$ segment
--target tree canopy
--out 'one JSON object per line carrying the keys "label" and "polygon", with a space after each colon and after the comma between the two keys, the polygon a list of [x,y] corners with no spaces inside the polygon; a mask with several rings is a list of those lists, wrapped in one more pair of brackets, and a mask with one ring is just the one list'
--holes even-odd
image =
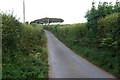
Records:
{"label": "tree canopy", "polygon": [[38,19],[30,22],[30,24],[35,23],[44,25],[43,24],[47,25],[46,24],[50,25],[48,24],[52,23],[60,23],[64,22],[64,20],[60,18],[50,18],[46,17],[44,18]]}
{"label": "tree canopy", "polygon": [[[86,14],[85,18],[86,18],[88,22],[86,23],[88,23],[88,27],[90,34],[89,36],[92,37],[96,37],[97,38],[96,35],[97,37],[96,33],[97,34],[98,25],[98,21],[103,18],[104,18],[109,15],[118,12],[116,13],[120,13],[120,1],[118,0],[116,0],[116,2],[113,6],[112,2],[108,2],[110,3],[106,2],[101,3],[103,2],[99,2],[98,7],[95,6],[95,2],[92,2],[92,8],[89,10],[88,11]],[[96,39],[92,38],[95,40],[96,40]]]}

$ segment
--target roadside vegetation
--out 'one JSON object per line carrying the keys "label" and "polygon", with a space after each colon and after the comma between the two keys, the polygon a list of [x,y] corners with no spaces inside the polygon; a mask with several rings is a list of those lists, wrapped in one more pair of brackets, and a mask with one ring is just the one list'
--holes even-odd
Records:
{"label": "roadside vegetation", "polygon": [[102,68],[107,71],[111,73],[117,77],[120,78],[120,35],[120,6],[120,2],[118,1],[117,0],[115,5],[112,5],[112,3],[103,2],[103,3],[100,2],[98,6],[98,7],[93,6],[96,4],[93,1],[92,5],[93,7],[87,13],[85,17],[87,18],[87,23],[74,24],[58,25],[51,25],[45,28],[55,34],[55,36],[61,40],[61,41],[75,52],[80,55],[87,59],[91,62]]}
{"label": "roadside vegetation", "polygon": [[46,42],[47,44],[47,39],[45,35],[42,27],[40,26],[33,26],[25,24],[20,23],[13,15],[6,13],[1,12],[0,15],[2,15],[2,50],[2,78],[5,79],[19,80],[24,79],[28,79],[30,80],[44,78],[48,78],[48,63],[47,48]]}
{"label": "roadside vegetation", "polygon": [[95,7],[95,3],[93,1],[91,10],[88,10],[88,11],[85,16],[88,22],[84,23],[77,24],[55,25],[50,25],[50,23],[59,23],[64,22],[64,20],[59,18],[44,18],[35,20],[31,22],[31,25],[28,24],[28,22],[24,24],[20,23],[13,15],[6,13],[0,13],[0,16],[2,16],[2,68],[2,78],[5,79],[20,80],[25,79],[34,80],[32,79],[48,78],[48,64],[47,43],[47,39],[45,35],[43,30],[44,30],[42,26],[38,25],[36,25],[36,23],[40,24],[44,24],[46,26],[44,28],[50,31],[55,34],[55,36],[59,39],[66,45],[79,55],[82,56],[91,62],[111,73],[117,77],[120,78],[120,5],[120,1],[117,0],[115,6],[111,3],[103,2],[104,3],[99,2],[98,7]]}

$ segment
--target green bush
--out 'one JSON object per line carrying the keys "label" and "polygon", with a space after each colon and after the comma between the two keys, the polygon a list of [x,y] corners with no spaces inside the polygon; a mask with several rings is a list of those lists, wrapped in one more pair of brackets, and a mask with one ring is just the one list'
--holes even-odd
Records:
{"label": "green bush", "polygon": [[48,78],[48,69],[47,50],[46,46],[47,40],[43,30],[42,26],[33,26],[20,23],[14,16],[9,14],[3,13],[1,13],[2,17],[2,27],[3,31],[2,36],[3,43],[2,44],[3,49],[2,51],[3,55],[2,59],[3,63],[2,62],[3,70],[3,79],[10,79],[14,80],[19,79],[17,80],[26,79],[30,79],[32,80],[34,77],[34,79],[41,78]]}
{"label": "green bush", "polygon": [[116,44],[119,42],[118,36],[119,37],[117,34],[119,32],[119,28],[120,26],[118,24],[118,13],[113,13],[115,14],[112,14],[108,16],[107,16],[104,18],[99,20],[98,23],[99,23],[98,30],[98,35],[99,33],[98,37],[99,36],[101,41],[100,42],[100,46],[106,48],[104,47],[111,49],[109,50],[114,50],[112,49],[116,50],[116,49],[119,45]]}
{"label": "green bush", "polygon": [[87,33],[87,28],[85,23],[80,24],[68,25],[54,25],[50,27],[47,28],[52,31],[55,35],[67,45],[72,46],[77,44],[82,46],[87,45],[88,41],[87,37],[86,39]]}

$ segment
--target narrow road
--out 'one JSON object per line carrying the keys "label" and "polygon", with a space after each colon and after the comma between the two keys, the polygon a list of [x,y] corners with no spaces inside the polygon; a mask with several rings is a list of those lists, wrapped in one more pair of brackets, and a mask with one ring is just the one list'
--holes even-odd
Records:
{"label": "narrow road", "polygon": [[47,34],[48,42],[48,52],[49,60],[50,68],[49,77],[52,78],[116,78],[110,74],[111,73],[106,72],[103,70],[97,67],[89,62],[83,58],[79,56],[72,51],[68,48],[61,42],[50,32],[45,30],[46,36]]}

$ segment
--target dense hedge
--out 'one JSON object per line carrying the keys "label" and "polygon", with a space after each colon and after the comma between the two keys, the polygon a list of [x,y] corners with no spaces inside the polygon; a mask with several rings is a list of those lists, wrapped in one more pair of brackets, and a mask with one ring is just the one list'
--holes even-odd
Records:
{"label": "dense hedge", "polygon": [[120,26],[118,26],[118,13],[114,13],[114,14],[109,15],[104,18],[101,19],[97,22],[99,23],[98,25],[99,27],[95,30],[97,30],[96,33],[97,37],[92,39],[96,39],[97,43],[98,44],[94,43],[94,40],[91,40],[90,34],[91,35],[93,35],[89,33],[89,28],[88,28],[86,23],[79,24],[67,25],[52,25],[45,28],[53,32],[55,35],[57,37],[65,44],[74,51],[78,54],[84,57],[95,64],[99,66],[107,71],[111,72],[113,74],[118,77],[120,76],[120,60],[119,49],[120,45],[118,45],[119,39],[118,38],[120,34],[118,35],[119,30]]}
{"label": "dense hedge", "polygon": [[[76,44],[83,45],[87,45],[88,40],[86,36],[87,36],[87,32],[88,30],[85,23],[81,24],[77,24],[71,25],[53,25],[50,27],[47,28],[52,31],[60,40],[63,40],[63,42],[70,46],[72,46]],[[69,42],[71,43],[68,43]]]}
{"label": "dense hedge", "polygon": [[3,79],[5,79],[5,78],[14,80],[15,79],[20,80],[24,78],[30,79],[32,80],[34,78],[47,78],[48,76],[48,67],[47,52],[46,45],[47,41],[42,27],[40,26],[33,26],[20,23],[14,16],[9,14],[3,13],[1,13],[2,17],[2,27],[3,31],[2,36],[2,41],[3,41],[2,45],[3,51],[2,49],[3,58],[2,56],[3,75]]}
{"label": "dense hedge", "polygon": [[[119,31],[120,24],[119,26],[118,22],[118,13],[113,13],[115,14],[112,14],[108,16],[106,16],[106,17],[99,20],[98,23],[98,29],[97,33],[98,31],[97,36],[99,37],[100,45],[101,47],[105,47],[111,49],[109,50],[113,50],[113,51],[117,49],[119,45],[118,46],[118,42],[120,42],[119,38],[120,40],[119,34],[120,36]],[[120,50],[118,51],[116,52],[119,52]]]}

